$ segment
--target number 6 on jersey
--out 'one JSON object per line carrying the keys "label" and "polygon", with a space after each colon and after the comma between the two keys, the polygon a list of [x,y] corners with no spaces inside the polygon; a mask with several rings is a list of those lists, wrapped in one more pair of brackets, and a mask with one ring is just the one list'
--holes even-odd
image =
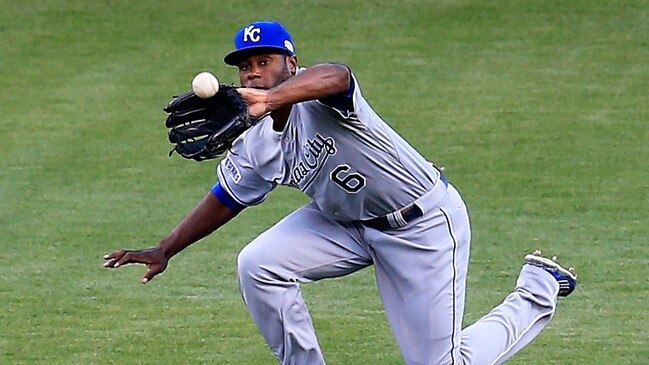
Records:
{"label": "number 6 on jersey", "polygon": [[362,189],[365,185],[366,181],[363,175],[353,172],[354,173],[344,174],[351,168],[347,164],[342,164],[333,169],[330,175],[330,179],[340,187],[344,190],[350,193],[356,193]]}

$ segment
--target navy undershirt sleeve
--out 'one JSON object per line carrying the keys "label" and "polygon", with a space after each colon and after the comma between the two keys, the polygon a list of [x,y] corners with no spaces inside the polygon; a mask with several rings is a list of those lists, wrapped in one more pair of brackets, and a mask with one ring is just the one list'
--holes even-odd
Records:
{"label": "navy undershirt sleeve", "polygon": [[355,88],[355,83],[350,70],[350,84],[348,89],[342,92],[327,97],[319,100],[324,104],[328,106],[344,112],[350,112],[354,110],[353,99],[354,92]]}
{"label": "navy undershirt sleeve", "polygon": [[218,181],[211,189],[211,193],[221,201],[225,205],[236,212],[242,211],[242,210],[247,207],[239,203],[226,192]]}

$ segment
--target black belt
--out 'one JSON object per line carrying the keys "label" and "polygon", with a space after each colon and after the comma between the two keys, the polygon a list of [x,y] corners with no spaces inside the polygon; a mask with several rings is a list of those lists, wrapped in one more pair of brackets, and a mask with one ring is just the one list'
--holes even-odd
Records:
{"label": "black belt", "polygon": [[[416,204],[412,204],[399,210],[380,217],[362,221],[363,225],[379,230],[386,230],[399,228],[406,225],[415,219],[423,216],[423,211]],[[448,181],[443,174],[439,179],[448,187]]]}

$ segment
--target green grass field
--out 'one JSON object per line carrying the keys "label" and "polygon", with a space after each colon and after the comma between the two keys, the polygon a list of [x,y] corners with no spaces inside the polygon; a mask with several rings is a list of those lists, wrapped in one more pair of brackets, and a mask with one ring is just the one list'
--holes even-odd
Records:
{"label": "green grass field", "polygon": [[[274,360],[240,300],[235,273],[236,253],[255,236],[307,200],[298,192],[278,188],[263,205],[247,210],[228,226],[173,259],[169,270],[145,287],[139,283],[144,267],[103,270],[101,255],[118,248],[141,248],[157,243],[215,183],[214,161],[200,164],[169,157],[162,108],[173,94],[188,89],[193,74],[208,68],[228,83],[237,81],[235,70],[222,65],[222,56],[231,49],[233,32],[249,20],[280,19],[293,33],[302,65],[333,60],[351,65],[374,108],[427,156],[445,166],[450,180],[463,192],[471,211],[474,232],[465,321],[468,326],[498,303],[512,289],[524,254],[538,247],[577,267],[581,283],[574,295],[561,301],[557,314],[545,332],[508,363],[513,364],[647,364],[649,354],[649,1],[487,1],[483,0],[397,1],[130,1],[0,0],[0,165],[0,364],[274,364]],[[329,364],[402,364],[401,359],[382,310],[370,268],[347,277],[303,286]]]}

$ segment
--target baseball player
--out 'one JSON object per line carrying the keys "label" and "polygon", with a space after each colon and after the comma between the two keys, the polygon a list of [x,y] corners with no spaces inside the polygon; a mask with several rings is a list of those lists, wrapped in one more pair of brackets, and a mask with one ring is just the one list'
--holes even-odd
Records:
{"label": "baseball player", "polygon": [[298,189],[310,197],[312,202],[294,211],[243,248],[238,257],[238,277],[243,298],[257,326],[280,363],[313,365],[325,363],[311,318],[300,291],[300,284],[327,278],[343,276],[374,264],[381,300],[406,364],[501,364],[538,335],[555,313],[557,297],[569,295],[577,285],[574,273],[537,252],[527,255],[514,290],[491,312],[464,330],[462,323],[471,234],[467,207],[458,191],[439,170],[386,124],[362,95],[360,84],[350,69],[342,64],[321,64],[306,68],[299,67],[291,34],[278,22],[260,21],[245,25],[235,36],[235,49],[223,58],[226,64],[238,67],[242,94],[251,115],[262,119],[237,139],[217,168],[218,182],[179,225],[154,247],[142,250],[121,250],[104,256],[106,268],[115,268],[134,262],[149,266],[141,282],[146,283],[165,269],[171,257],[234,218],[242,209],[261,203],[278,184]]}

